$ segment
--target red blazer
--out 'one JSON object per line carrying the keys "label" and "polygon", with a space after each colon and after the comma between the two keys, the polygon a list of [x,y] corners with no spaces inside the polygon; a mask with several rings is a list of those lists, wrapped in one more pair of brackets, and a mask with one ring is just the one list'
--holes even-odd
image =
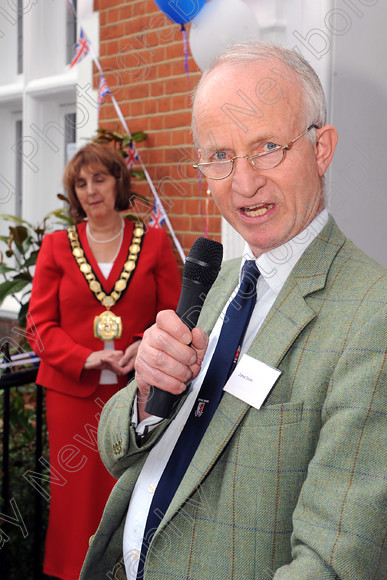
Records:
{"label": "red blazer", "polygon": [[[83,370],[84,363],[91,352],[103,349],[103,342],[92,334],[94,317],[106,310],[92,293],[72,254],[66,231],[62,230],[48,234],[44,237],[37,261],[29,309],[28,324],[29,341],[32,348],[41,358],[37,382],[45,387],[76,397],[89,397],[95,390],[99,382],[101,370]],[[181,288],[180,275],[168,236],[163,229],[150,228],[145,234],[137,265],[125,292],[111,311],[122,318],[123,330],[121,338],[115,341],[115,349],[124,350],[154,322],[158,311],[176,308]],[[122,246],[107,281],[103,276],[91,251],[87,240],[85,223],[78,225],[78,234],[82,247],[95,274],[107,293],[111,292],[126,260],[133,230],[133,222],[126,221]],[[127,382],[127,377],[118,377],[118,387],[124,387]]]}

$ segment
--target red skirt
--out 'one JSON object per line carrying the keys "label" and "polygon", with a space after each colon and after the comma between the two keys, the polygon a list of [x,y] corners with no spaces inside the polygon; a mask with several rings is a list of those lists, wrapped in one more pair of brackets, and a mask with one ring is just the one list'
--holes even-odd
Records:
{"label": "red skirt", "polygon": [[80,572],[88,547],[90,536],[95,533],[111,490],[116,481],[108,472],[100,459],[97,444],[97,430],[99,418],[103,406],[118,389],[118,385],[100,385],[90,398],[74,398],[46,388],[46,409],[49,438],[51,474],[50,483],[50,504],[48,528],[46,539],[43,570],[45,574],[65,580],[78,580]]}

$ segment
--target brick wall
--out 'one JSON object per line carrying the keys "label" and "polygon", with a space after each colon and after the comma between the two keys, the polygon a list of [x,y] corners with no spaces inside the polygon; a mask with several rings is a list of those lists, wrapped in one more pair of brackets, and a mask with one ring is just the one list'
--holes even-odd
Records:
{"label": "brick wall", "polygon": [[[95,0],[94,7],[100,14],[100,61],[108,83],[116,98],[131,132],[142,130],[148,134],[147,140],[138,144],[138,150],[164,205],[177,236],[186,253],[197,236],[205,236],[206,224],[208,228],[208,237],[220,241],[220,219],[212,200],[208,200],[204,181],[200,184],[196,172],[191,166],[195,159],[195,154],[190,133],[191,111],[191,93],[201,74],[191,55],[188,60],[189,76],[185,73],[183,37],[179,25],[171,23],[152,0]],[[102,105],[100,116],[100,127],[123,131],[113,106],[108,97]],[[136,181],[132,183],[134,191],[151,199],[152,194],[146,182]],[[189,25],[185,25],[189,37]],[[98,84],[98,73],[94,84]]]}

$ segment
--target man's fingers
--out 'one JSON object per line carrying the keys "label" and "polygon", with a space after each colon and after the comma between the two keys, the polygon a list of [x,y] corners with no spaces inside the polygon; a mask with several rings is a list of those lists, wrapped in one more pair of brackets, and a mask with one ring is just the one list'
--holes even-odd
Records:
{"label": "man's fingers", "polygon": [[188,328],[181,320],[175,312],[171,310],[165,310],[158,313],[156,319],[156,326],[161,330],[166,332],[180,342],[187,345],[191,343],[191,333]]}
{"label": "man's fingers", "polygon": [[[149,363],[157,365],[159,364],[164,366],[164,361],[169,361],[168,357],[172,358],[179,361],[184,364],[189,365],[193,364],[196,359],[195,351],[186,344],[158,327],[158,325],[154,325],[144,333],[144,338],[139,348],[138,355],[141,355],[148,360]],[[191,339],[191,332],[188,337]]]}
{"label": "man's fingers", "polygon": [[142,398],[146,398],[151,385],[174,394],[180,394],[185,390],[186,386],[198,373],[208,344],[208,336],[198,327],[191,333],[188,328],[172,310],[160,312],[157,316],[156,323],[145,332],[136,357],[135,366],[137,385]]}
{"label": "man's fingers", "polygon": [[138,354],[135,365],[137,386],[139,390],[146,398],[149,391],[149,386],[152,385],[164,390],[177,394],[179,394],[186,388],[185,381],[190,379],[192,373],[188,366],[180,365],[182,371],[180,374],[184,379],[181,379],[166,373],[159,368],[155,368],[149,364],[141,355]]}
{"label": "man's fingers", "polygon": [[201,328],[197,327],[192,330],[192,342],[191,346],[195,349],[196,353],[196,362],[200,364],[203,360],[206,351],[208,346],[209,338],[207,334],[201,329]]}
{"label": "man's fingers", "polygon": [[[144,347],[139,349],[135,364],[136,371],[139,371],[139,363],[144,369],[144,364],[148,368],[155,372],[170,376],[181,382],[185,382],[191,378],[191,374],[189,366],[186,362],[188,359],[192,365],[196,359],[195,351],[184,345],[179,345],[175,348],[168,344],[168,352],[157,349],[145,344]],[[182,346],[190,352],[184,356],[179,355],[180,351],[179,346]],[[160,386],[152,382],[155,386]]]}

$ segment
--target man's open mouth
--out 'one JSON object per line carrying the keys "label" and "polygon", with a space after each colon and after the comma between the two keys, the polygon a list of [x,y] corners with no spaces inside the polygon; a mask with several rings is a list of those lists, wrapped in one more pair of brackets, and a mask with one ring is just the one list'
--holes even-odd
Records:
{"label": "man's open mouth", "polygon": [[274,204],[261,204],[254,206],[241,208],[244,214],[250,217],[256,217],[261,216],[268,212],[268,211],[274,207]]}

